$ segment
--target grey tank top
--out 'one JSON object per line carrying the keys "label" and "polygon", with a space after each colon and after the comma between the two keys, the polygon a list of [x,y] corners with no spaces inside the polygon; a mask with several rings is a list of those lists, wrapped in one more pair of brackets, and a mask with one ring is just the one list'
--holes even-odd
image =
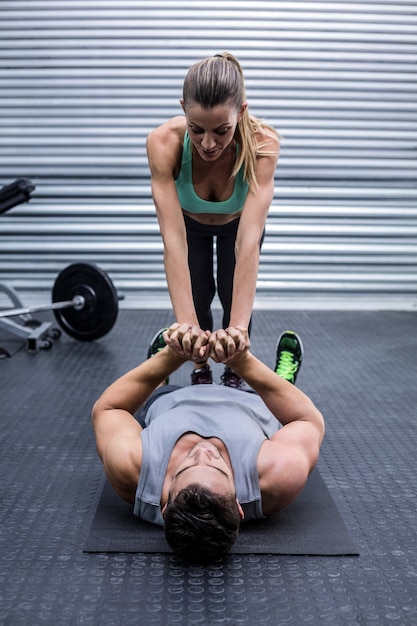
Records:
{"label": "grey tank top", "polygon": [[181,388],[158,398],[150,407],[146,416],[146,428],[141,432],[142,446],[142,465],[135,498],[134,515],[160,526],[164,524],[160,508],[161,494],[169,459],[173,448],[178,439],[187,432],[194,432],[203,437],[216,437],[222,440],[226,446],[230,457],[236,485],[236,493],[245,515],[245,520],[263,518],[261,495],[257,467],[257,459],[260,446],[279,429],[280,424],[257,395],[231,388],[214,385],[200,385]]}

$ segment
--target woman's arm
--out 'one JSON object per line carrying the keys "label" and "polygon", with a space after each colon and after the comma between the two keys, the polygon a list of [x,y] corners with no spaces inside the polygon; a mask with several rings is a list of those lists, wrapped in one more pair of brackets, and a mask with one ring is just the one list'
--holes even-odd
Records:
{"label": "woman's arm", "polygon": [[182,143],[179,117],[169,122],[151,132],[147,140],[147,150],[151,176],[152,193],[164,247],[164,260],[167,283],[176,320],[180,323],[187,323],[191,326],[198,325],[198,321],[193,300],[190,274],[188,262],[188,248],[183,215],[179,202],[175,182],[175,170],[181,157]]}
{"label": "woman's arm", "polygon": [[249,323],[252,312],[255,296],[258,273],[260,252],[260,244],[267,216],[274,192],[274,175],[279,153],[279,140],[271,137],[264,149],[273,153],[266,156],[262,156],[258,158],[256,173],[258,185],[256,189],[249,191],[241,216],[235,246],[236,263],[234,277],[230,326],[234,327],[238,326],[248,328]]}

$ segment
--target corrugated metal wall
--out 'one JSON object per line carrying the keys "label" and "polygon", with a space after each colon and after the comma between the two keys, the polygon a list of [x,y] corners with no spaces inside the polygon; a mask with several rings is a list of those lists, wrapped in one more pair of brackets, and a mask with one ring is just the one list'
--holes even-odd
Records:
{"label": "corrugated metal wall", "polygon": [[106,269],[126,298],[122,306],[135,306],[167,296],[161,242],[151,199],[144,140],[150,129],[181,112],[178,101],[184,76],[191,63],[219,51],[230,50],[238,56],[245,71],[250,111],[274,124],[286,138],[276,175],[276,193],[268,222],[259,275],[257,302],[272,306],[344,299],[349,307],[363,301],[415,303],[417,288],[417,2],[264,1],[56,0],[0,0],[0,186],[22,176],[37,184],[33,200],[0,216],[0,281],[10,282],[30,302],[45,299],[59,270],[72,261],[92,260]]}

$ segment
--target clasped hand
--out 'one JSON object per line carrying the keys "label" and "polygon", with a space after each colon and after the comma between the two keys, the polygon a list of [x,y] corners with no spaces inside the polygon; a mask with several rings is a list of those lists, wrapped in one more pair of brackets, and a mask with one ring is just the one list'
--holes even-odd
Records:
{"label": "clasped hand", "polygon": [[246,352],[250,346],[250,342],[248,330],[242,326],[230,327],[226,329],[219,329],[215,331],[204,331],[198,326],[191,326],[187,324],[173,323],[163,334],[165,343],[180,356],[193,361],[202,362],[206,361],[210,358],[217,363],[229,363],[240,355]]}

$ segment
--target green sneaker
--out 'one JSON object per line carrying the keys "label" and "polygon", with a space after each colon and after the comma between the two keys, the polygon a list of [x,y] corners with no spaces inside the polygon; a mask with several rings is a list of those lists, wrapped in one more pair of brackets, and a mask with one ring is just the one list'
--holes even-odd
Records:
{"label": "green sneaker", "polygon": [[278,376],[294,384],[301,366],[303,355],[303,347],[300,337],[293,331],[286,331],[281,334],[277,344],[275,371]]}
{"label": "green sneaker", "polygon": [[149,346],[147,356],[148,359],[161,350],[166,346],[165,342],[163,338],[163,334],[168,328],[161,328],[153,337]]}
{"label": "green sneaker", "polygon": [[[148,360],[150,358],[163,349],[166,345],[166,344],[163,338],[163,332],[168,328],[161,328],[154,336],[152,339],[148,349],[147,356]],[[168,377],[164,383],[169,384],[169,378]]]}

